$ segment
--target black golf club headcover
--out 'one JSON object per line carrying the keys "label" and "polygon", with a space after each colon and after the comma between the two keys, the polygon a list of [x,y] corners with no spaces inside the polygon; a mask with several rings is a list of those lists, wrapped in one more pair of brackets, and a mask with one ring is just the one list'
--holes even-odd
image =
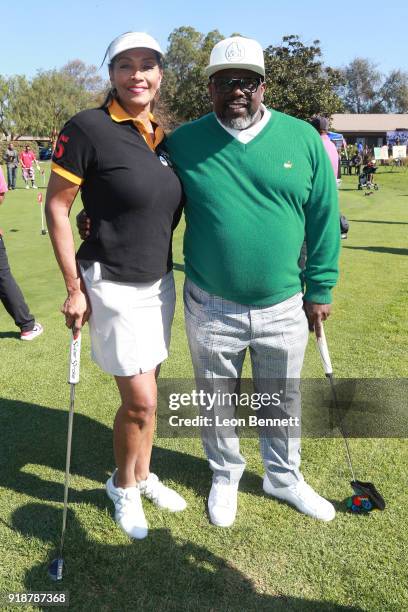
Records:
{"label": "black golf club headcover", "polygon": [[369,482],[364,482],[356,480],[350,483],[353,489],[357,495],[366,495],[373,503],[374,507],[380,510],[384,510],[386,506],[384,499],[373,484]]}

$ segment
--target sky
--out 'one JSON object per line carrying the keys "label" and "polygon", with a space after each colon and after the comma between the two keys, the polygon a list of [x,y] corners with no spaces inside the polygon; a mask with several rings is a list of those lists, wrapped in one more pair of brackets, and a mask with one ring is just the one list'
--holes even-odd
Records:
{"label": "sky", "polygon": [[[311,44],[315,39],[320,39],[324,64],[336,67],[345,66],[356,57],[365,57],[376,63],[383,74],[398,68],[408,71],[408,54],[406,50],[408,15],[408,1],[396,0],[389,4],[383,0],[332,2],[321,0],[252,0],[204,0],[187,4],[187,0],[157,0],[150,2],[123,0],[70,0],[63,2],[52,0],[20,0],[16,2],[0,0],[0,12],[2,24],[0,38],[0,75],[21,74],[34,77],[37,70],[59,68],[70,60],[79,58],[86,63],[100,66],[107,46],[114,37],[128,30],[144,31],[154,36],[165,50],[170,32],[181,25],[191,26],[204,34],[217,28],[225,37],[234,32],[257,39],[263,47],[279,44],[283,35],[299,34],[303,43]],[[99,73],[106,77],[106,66]]]}

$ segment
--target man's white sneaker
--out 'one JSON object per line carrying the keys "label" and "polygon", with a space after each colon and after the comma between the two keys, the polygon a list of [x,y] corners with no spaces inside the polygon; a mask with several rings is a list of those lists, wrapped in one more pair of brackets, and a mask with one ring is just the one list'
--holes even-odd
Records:
{"label": "man's white sneaker", "polygon": [[27,184],[26,183],[25,189],[29,189],[29,185]]}
{"label": "man's white sneaker", "polygon": [[32,186],[33,189],[38,189],[38,188],[34,183]]}
{"label": "man's white sneaker", "polygon": [[146,537],[148,533],[148,525],[143,510],[140,493],[138,487],[132,487],[124,488],[116,487],[114,483],[114,479],[117,469],[106,482],[106,489],[108,497],[114,502],[115,508],[115,520],[122,530],[130,537],[136,539],[142,539]]}
{"label": "man's white sneaker", "polygon": [[213,482],[208,499],[208,507],[210,519],[213,525],[224,527],[229,527],[234,523],[237,510],[237,506],[238,484],[229,484]]}
{"label": "man's white sneaker", "polygon": [[172,512],[178,512],[184,510],[187,505],[183,497],[173,490],[163,484],[159,479],[157,475],[150,473],[147,479],[138,483],[138,486],[140,493],[152,501],[158,508],[166,509]]}
{"label": "man's white sneaker", "polygon": [[301,512],[311,517],[325,521],[332,521],[335,517],[335,508],[331,503],[319,495],[303,480],[287,487],[274,487],[270,482],[269,478],[265,475],[263,482],[263,488],[264,492],[281,500],[283,500],[296,507]]}

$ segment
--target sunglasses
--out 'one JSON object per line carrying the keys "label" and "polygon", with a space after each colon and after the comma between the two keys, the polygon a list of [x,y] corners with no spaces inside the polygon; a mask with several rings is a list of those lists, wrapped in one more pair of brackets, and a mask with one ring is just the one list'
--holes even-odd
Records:
{"label": "sunglasses", "polygon": [[223,94],[227,94],[232,93],[237,86],[244,94],[249,94],[251,95],[256,92],[258,88],[262,81],[261,77],[232,78],[221,77],[217,77],[210,79],[215,88],[216,93]]}

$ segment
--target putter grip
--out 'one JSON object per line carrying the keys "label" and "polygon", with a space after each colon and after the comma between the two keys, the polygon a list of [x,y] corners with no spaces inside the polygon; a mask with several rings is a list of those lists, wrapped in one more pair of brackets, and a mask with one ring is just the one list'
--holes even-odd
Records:
{"label": "putter grip", "polygon": [[81,338],[81,332],[78,330],[72,332],[70,347],[69,369],[68,376],[68,384],[76,384],[79,382],[80,364]]}
{"label": "putter grip", "polygon": [[334,373],[333,372],[332,366],[331,362],[324,330],[323,325],[321,327],[321,337],[317,338],[317,342],[320,355],[326,375]]}

